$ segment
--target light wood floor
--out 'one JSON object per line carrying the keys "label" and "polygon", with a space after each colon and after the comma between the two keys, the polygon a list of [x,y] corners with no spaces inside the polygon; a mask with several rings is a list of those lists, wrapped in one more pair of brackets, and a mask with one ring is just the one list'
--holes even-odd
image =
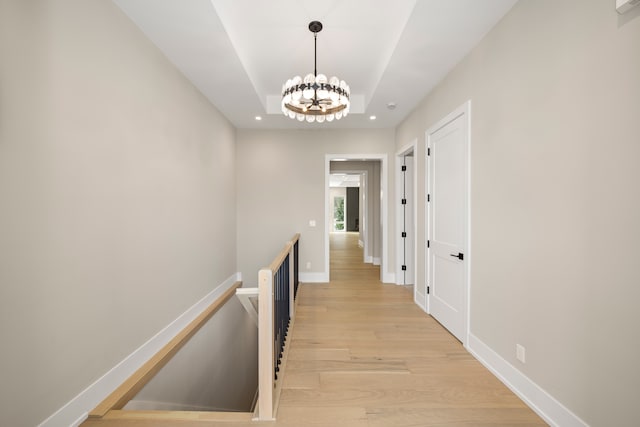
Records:
{"label": "light wood floor", "polygon": [[[356,234],[331,234],[331,282],[327,284],[305,284],[301,286],[277,419],[275,423],[201,423],[197,425],[311,427],[457,426],[546,426],[542,420],[467,352],[445,329],[413,303],[411,290],[404,287],[380,284],[379,268],[362,263],[362,250],[358,248]],[[179,426],[194,425],[184,422],[165,422],[111,423],[104,420],[84,423],[84,427],[125,425],[146,426]]]}

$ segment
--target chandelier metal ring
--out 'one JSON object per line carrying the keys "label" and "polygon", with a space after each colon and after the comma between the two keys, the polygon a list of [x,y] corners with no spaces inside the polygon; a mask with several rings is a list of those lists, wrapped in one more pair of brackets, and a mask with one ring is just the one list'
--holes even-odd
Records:
{"label": "chandelier metal ring", "polygon": [[327,121],[339,120],[348,114],[350,107],[350,89],[346,82],[335,77],[327,79],[326,75],[317,73],[317,34],[324,28],[319,21],[312,21],[309,25],[309,29],[314,35],[314,72],[306,75],[303,80],[299,75],[289,80],[282,86],[282,112],[288,117],[302,121],[312,122],[316,121],[320,123]]}

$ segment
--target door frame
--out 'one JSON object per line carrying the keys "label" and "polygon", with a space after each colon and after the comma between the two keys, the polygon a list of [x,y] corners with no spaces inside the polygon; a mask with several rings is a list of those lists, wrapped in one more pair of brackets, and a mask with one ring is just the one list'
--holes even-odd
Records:
{"label": "door frame", "polygon": [[[430,182],[429,178],[430,174],[430,160],[427,155],[428,149],[430,145],[432,135],[445,126],[464,115],[466,123],[465,164],[465,172],[466,176],[464,180],[466,185],[465,212],[466,218],[464,222],[466,226],[464,242],[464,252],[466,261],[463,265],[464,271],[464,293],[465,291],[464,314],[465,318],[463,322],[465,330],[462,336],[462,344],[467,347],[469,340],[471,321],[470,315],[471,299],[471,288],[470,275],[472,258],[471,247],[471,166],[470,160],[471,146],[471,100],[468,100],[429,128],[425,134],[425,203],[427,200],[427,195],[430,189]],[[430,257],[430,248],[426,247],[427,241],[431,240],[429,223],[431,210],[431,204],[427,202],[425,210],[425,280],[429,287]],[[431,306],[430,302],[431,294],[427,294],[427,313],[431,314]]]}
{"label": "door frame", "polygon": [[[417,229],[418,207],[418,190],[417,185],[418,181],[417,160],[418,151],[417,153],[418,140],[416,138],[408,144],[402,147],[396,154],[396,193],[395,191],[396,199],[394,203],[395,208],[396,226],[396,284],[401,285],[402,270],[401,269],[403,259],[401,249],[404,243],[401,234],[403,227],[402,215],[403,211],[400,202],[400,196],[403,192],[402,179],[402,169],[403,159],[408,153],[413,153],[413,167],[412,171],[413,177],[413,194],[411,194],[413,201],[413,254],[414,282],[417,281]],[[414,301],[416,301],[416,284],[414,283]],[[423,304],[418,304],[424,309]]]}
{"label": "door frame", "polygon": [[[368,190],[368,177],[369,173],[367,170],[351,169],[342,170],[341,168],[340,173],[345,173],[351,175],[360,175],[360,199],[359,201],[362,214],[362,222],[360,225],[359,235],[363,236],[358,242],[359,247],[363,248],[363,262],[373,264],[373,255],[370,254],[369,239],[366,232],[369,221],[369,211],[368,202],[363,203],[362,199],[364,193],[365,197]],[[329,227],[330,233],[331,231],[331,227]]]}
{"label": "door frame", "polygon": [[380,174],[380,208],[382,251],[382,257],[380,269],[380,280],[384,283],[395,283],[395,272],[389,271],[388,240],[388,154],[325,154],[325,214],[324,223],[325,269],[324,276],[329,282],[330,278],[330,256],[328,220],[331,214],[330,210],[329,189],[330,165],[331,161],[340,161],[344,159],[348,160],[377,161],[381,161]]}

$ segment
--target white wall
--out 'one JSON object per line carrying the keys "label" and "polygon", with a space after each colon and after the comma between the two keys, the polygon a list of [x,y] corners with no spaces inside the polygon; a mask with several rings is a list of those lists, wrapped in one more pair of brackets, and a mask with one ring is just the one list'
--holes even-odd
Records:
{"label": "white wall", "polygon": [[[471,333],[587,423],[594,426],[633,425],[638,422],[637,405],[640,400],[640,370],[637,366],[640,287],[639,251],[640,227],[640,169],[637,162],[640,157],[640,7],[622,17],[616,14],[613,1],[589,0],[521,0],[510,12],[397,129],[396,142],[399,148],[418,137],[419,193],[424,198],[424,131],[454,109],[471,98]],[[419,260],[424,260],[424,219],[419,221]],[[526,347],[526,365],[515,359],[516,342]],[[425,218],[422,202],[418,218]],[[425,280],[420,268],[418,280]]]}
{"label": "white wall", "polygon": [[166,59],[111,1],[70,0],[53,2],[0,1],[0,335],[2,343],[0,370],[0,426],[36,426],[233,274],[236,270],[235,129]]}
{"label": "white wall", "polygon": [[[325,258],[325,158],[326,154],[386,154],[391,160],[395,149],[392,130],[270,131],[237,130],[237,153],[238,165],[236,172],[238,191],[237,199],[238,219],[238,259],[241,272],[246,283],[256,283],[258,270],[271,262],[283,247],[286,241],[297,232],[301,232],[300,249],[300,272],[308,278],[321,279],[324,274]],[[389,198],[393,198],[393,164],[389,163]],[[390,271],[393,271],[394,249],[393,241],[389,241]],[[393,211],[389,209],[389,224],[394,224]],[[316,220],[317,227],[309,227],[309,220]],[[311,269],[305,268],[307,262],[311,262]]]}

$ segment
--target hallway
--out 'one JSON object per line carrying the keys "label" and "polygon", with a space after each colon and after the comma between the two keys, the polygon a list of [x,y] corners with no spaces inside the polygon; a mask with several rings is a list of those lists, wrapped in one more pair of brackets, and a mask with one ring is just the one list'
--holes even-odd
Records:
{"label": "hallway", "polygon": [[302,285],[282,391],[277,425],[296,426],[302,425],[360,427],[397,426],[537,426],[547,425],[518,398],[466,351],[458,341],[413,303],[411,291],[407,288],[379,283],[379,267],[363,263],[362,251],[357,244],[357,233],[332,233],[331,238],[331,283]]}
{"label": "hallway", "polygon": [[362,427],[413,426],[417,427],[454,426],[546,426],[541,419],[466,351],[458,341],[414,304],[410,288],[379,283],[379,267],[363,263],[363,252],[358,246],[358,233],[333,233],[330,238],[331,248],[331,282],[327,284],[301,284],[297,304],[297,312],[292,334],[276,422],[250,422],[240,416],[235,421],[217,422],[200,420],[196,411],[191,419],[146,419],[150,413],[140,413],[139,419],[117,419],[87,420],[82,427],[151,426],[155,427],[220,426],[247,427],[271,426],[294,427]]}

